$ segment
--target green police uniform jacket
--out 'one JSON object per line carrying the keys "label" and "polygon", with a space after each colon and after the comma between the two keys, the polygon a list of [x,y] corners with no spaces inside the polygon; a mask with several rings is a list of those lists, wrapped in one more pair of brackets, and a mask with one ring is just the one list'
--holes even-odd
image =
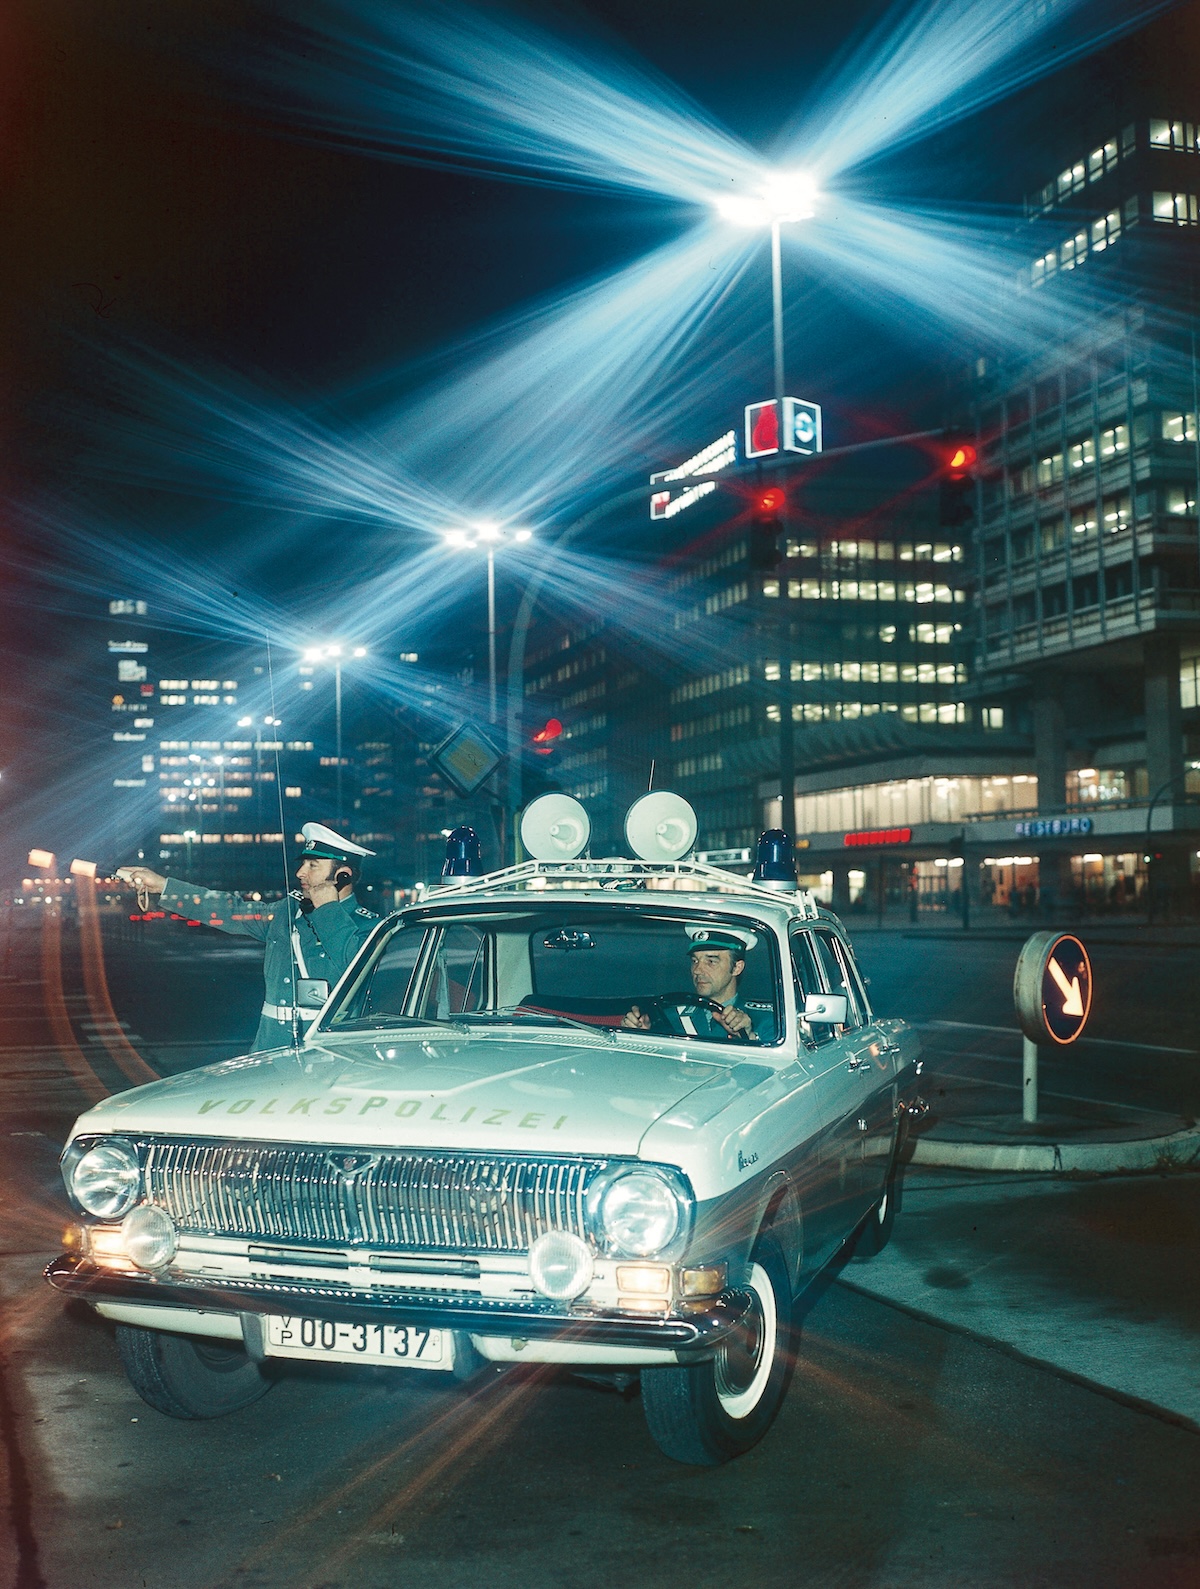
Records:
{"label": "green police uniform jacket", "polygon": [[[662,1012],[671,1030],[675,1035],[694,1036],[719,1041],[750,1041],[737,1036],[731,1036],[716,1019],[714,1014],[697,1004],[685,1004],[666,1006]],[[770,1044],[776,1040],[776,1023],[773,1007],[768,1003],[744,1000],[736,995],[727,1006],[742,1010],[749,1016],[755,1040]]]}
{"label": "green police uniform jacket", "polygon": [[[265,1002],[251,1053],[293,1043],[292,1008],[295,1002],[293,976],[326,979],[332,988],[380,918],[358,903],[354,895],[315,907],[308,915],[300,911],[300,894],[290,893],[286,899],[256,906],[235,894],[200,888],[169,877],[161,897],[163,908],[231,934],[257,938],[265,943]],[[301,1009],[301,1032],[318,1012]]]}

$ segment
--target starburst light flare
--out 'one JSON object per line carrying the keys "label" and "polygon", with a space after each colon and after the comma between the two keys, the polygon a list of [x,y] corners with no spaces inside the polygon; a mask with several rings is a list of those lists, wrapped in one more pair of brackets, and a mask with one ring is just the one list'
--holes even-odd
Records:
{"label": "starburst light flare", "polygon": [[299,125],[406,160],[486,169],[538,183],[628,188],[698,203],[714,190],[753,183],[762,162],[689,97],[649,66],[595,35],[576,40],[550,34],[522,16],[432,0],[396,5],[380,0],[311,0],[303,5],[288,4],[273,37],[284,37],[252,79],[257,98]]}
{"label": "starburst light flare", "polygon": [[1136,29],[1174,4],[1174,0],[920,0],[896,0],[862,41],[848,50],[811,94],[809,102],[775,144],[775,156],[783,162],[799,161],[812,170],[822,184],[883,152],[893,152],[985,107]]}

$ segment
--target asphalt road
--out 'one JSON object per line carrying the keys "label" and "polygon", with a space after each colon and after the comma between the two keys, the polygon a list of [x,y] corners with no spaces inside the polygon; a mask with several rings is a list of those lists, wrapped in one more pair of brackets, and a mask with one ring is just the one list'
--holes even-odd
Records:
{"label": "asphalt road", "polygon": [[[396,1370],[291,1369],[262,1402],[225,1420],[188,1424],[165,1419],[141,1403],[122,1376],[108,1326],[53,1294],[40,1278],[64,1213],[54,1160],[80,1096],[45,1025],[35,939],[21,937],[4,954],[0,1032],[3,1333],[0,1337],[0,1416],[10,1509],[0,1541],[0,1586],[27,1589],[414,1589],[430,1586],[586,1586],[682,1577],[696,1585],[983,1586],[1190,1589],[1200,1580],[1200,1435],[1001,1347],[1003,1334],[944,1327],[835,1281],[808,1300],[797,1374],[779,1421],[760,1447],[730,1467],[707,1471],[670,1464],[651,1443],[636,1399],[548,1372],[489,1373],[467,1389]],[[261,994],[255,950],[180,927],[144,947],[110,945],[107,982],[127,1040],[163,1073],[238,1050]],[[863,936],[862,955],[878,1007],[917,1019],[967,1022],[958,1062],[970,1068],[979,1028],[1011,1024],[1004,997],[1015,951],[1009,944],[924,942]],[[1169,952],[1170,967],[1116,948],[1097,956],[1098,973],[1126,991],[1116,1005],[1098,1004],[1096,1036],[1185,1048],[1197,996],[1187,951]],[[1088,1085],[1139,1087],[1148,1107],[1179,1103],[1194,1080],[1194,1059],[1097,1044]],[[104,1027],[81,994],[69,937],[64,957],[65,1003],[82,1053],[109,1087],[121,1082]],[[923,1275],[961,1264],[961,1252],[923,1226],[918,1257]],[[963,1247],[981,1221],[951,1187]],[[853,1264],[843,1279],[864,1282],[873,1266]]]}

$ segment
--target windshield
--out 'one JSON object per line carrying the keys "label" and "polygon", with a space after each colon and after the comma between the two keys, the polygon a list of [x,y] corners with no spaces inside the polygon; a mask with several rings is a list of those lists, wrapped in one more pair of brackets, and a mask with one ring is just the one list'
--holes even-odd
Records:
{"label": "windshield", "polygon": [[409,917],[382,936],[351,978],[322,1029],[340,1031],[447,1022],[479,1026],[511,1022],[639,1031],[716,1043],[772,1044],[782,1032],[778,959],[772,930],[752,919],[705,912],[687,917],[616,903],[611,908],[525,908]]}

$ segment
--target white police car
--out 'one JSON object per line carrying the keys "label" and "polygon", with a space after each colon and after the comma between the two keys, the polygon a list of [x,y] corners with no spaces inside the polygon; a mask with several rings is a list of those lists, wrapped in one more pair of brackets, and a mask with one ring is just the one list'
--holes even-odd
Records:
{"label": "white police car", "polygon": [[455,835],[445,884],[377,928],[297,1046],[208,1066],[107,1099],[78,1120],[62,1162],[68,1194],[81,1217],[68,1250],[46,1270],[50,1282],[116,1322],[120,1354],[133,1385],[148,1403],[179,1418],[210,1417],[253,1402],[292,1358],[383,1364],[472,1376],[485,1363],[545,1362],[622,1375],[638,1372],[648,1426],[663,1452],[684,1462],[719,1463],[753,1446],[774,1419],[793,1369],[793,1302],[847,1242],[872,1252],[886,1241],[895,1212],[895,1178],[919,1069],[916,1034],[873,1013],[843,927],[796,886],[789,846],[765,834],[754,881],[682,857],[695,839],[694,817],[677,796],[653,795],[635,805],[626,826],[637,860],[586,860],[587,815],[561,795],[526,812],[525,847],[543,858],[476,877],[468,829]]}

